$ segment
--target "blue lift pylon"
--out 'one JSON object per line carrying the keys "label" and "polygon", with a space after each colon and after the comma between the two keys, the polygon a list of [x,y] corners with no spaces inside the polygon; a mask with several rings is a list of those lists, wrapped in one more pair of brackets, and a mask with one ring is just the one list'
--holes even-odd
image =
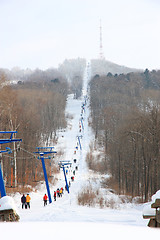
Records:
{"label": "blue lift pylon", "polygon": [[80,150],[82,150],[82,146],[80,140],[81,137],[82,139],[82,135],[78,136],[77,135],[79,146],[80,146]]}
{"label": "blue lift pylon", "polygon": [[80,122],[81,120],[82,129],[84,130],[83,120],[81,116]]}
{"label": "blue lift pylon", "polygon": [[50,159],[50,156],[44,158],[44,155],[53,154],[58,152],[51,150],[55,147],[37,147],[36,150],[37,148],[37,152],[33,152],[38,154],[41,155],[37,158],[40,159],[41,159],[43,171],[44,172],[44,176],[46,184],[47,191],[49,200],[49,203],[52,203],[52,200],[50,191],[48,179],[45,165],[45,161],[43,160],[48,159]]}
{"label": "blue lift pylon", "polygon": [[60,167],[61,168],[63,169],[64,177],[65,177],[66,187],[67,192],[69,193],[69,186],[67,180],[66,174],[65,167],[71,166],[73,164],[69,161],[60,161],[58,164]]}
{"label": "blue lift pylon", "polygon": [[[18,142],[23,140],[21,139],[13,139],[13,134],[18,132],[16,131],[0,131],[0,134],[11,134],[10,137],[11,138],[5,139],[0,139],[0,144],[10,143],[13,142]],[[7,196],[6,195],[6,193],[4,181],[2,172],[1,163],[0,164],[0,189],[1,197]],[[10,148],[8,147],[6,147],[6,150],[0,150],[0,153],[8,152],[10,154],[12,152]]]}

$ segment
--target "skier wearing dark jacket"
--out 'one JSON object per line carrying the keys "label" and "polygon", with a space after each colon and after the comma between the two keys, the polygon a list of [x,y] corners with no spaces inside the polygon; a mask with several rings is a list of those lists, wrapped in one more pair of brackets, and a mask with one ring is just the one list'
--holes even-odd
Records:
{"label": "skier wearing dark jacket", "polygon": [[25,205],[26,203],[26,198],[24,194],[23,195],[21,198],[22,208],[22,210]]}
{"label": "skier wearing dark jacket", "polygon": [[56,201],[56,191],[54,191],[54,201]]}

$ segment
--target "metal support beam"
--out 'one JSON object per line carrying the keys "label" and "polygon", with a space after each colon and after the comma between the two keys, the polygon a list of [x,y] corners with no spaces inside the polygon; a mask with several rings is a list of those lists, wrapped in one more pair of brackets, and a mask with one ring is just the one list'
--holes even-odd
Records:
{"label": "metal support beam", "polygon": [[52,200],[50,192],[49,184],[48,180],[47,173],[45,165],[45,163],[44,159],[50,159],[50,157],[48,157],[44,158],[44,155],[56,153],[58,152],[51,150],[55,147],[37,147],[36,149],[39,151],[35,152],[36,153],[40,155],[41,156],[37,158],[39,159],[40,158],[42,163],[43,173],[44,171],[44,176],[46,184],[47,191],[49,200],[49,203],[52,203]]}
{"label": "metal support beam", "polygon": [[69,188],[66,175],[65,171],[65,167],[63,166],[62,166],[64,174],[66,185],[67,192],[69,193]]}
{"label": "metal support beam", "polygon": [[80,137],[82,136],[77,136],[80,148],[81,151],[82,149],[81,142],[80,141]]}
{"label": "metal support beam", "polygon": [[61,161],[57,164],[61,167],[59,168],[63,168],[63,171],[65,179],[67,192],[69,193],[69,186],[67,180],[66,171],[65,170],[65,166],[70,166],[71,168],[72,163],[69,161]]}
{"label": "metal support beam", "polygon": [[0,131],[0,134],[4,134],[9,133],[11,134],[9,139],[0,139],[0,144],[8,143],[13,142],[22,141],[22,139],[13,139],[13,133],[17,133],[17,131]]}
{"label": "metal support beam", "polygon": [[41,155],[40,159],[41,157],[42,166],[44,174],[44,176],[46,184],[47,191],[49,200],[49,203],[52,203],[52,198],[51,197],[49,185],[48,180],[46,169],[44,159],[44,157],[42,153]]}
{"label": "metal support beam", "polygon": [[[22,139],[13,139],[13,134],[18,132],[16,131],[0,131],[0,134],[9,134],[7,133],[11,134],[9,139],[0,139],[0,144],[2,144],[14,142],[22,141]],[[1,197],[7,196],[6,195],[5,185],[4,183],[2,171],[1,164],[0,165],[0,187]],[[7,152],[10,153],[12,152],[10,148],[8,147],[6,147],[6,150],[0,150],[0,154],[1,153]]]}
{"label": "metal support beam", "polygon": [[83,131],[84,129],[84,127],[83,122],[81,117],[81,123]]}
{"label": "metal support beam", "polygon": [[1,163],[0,165],[0,187],[1,197],[2,197],[6,196],[5,184],[4,183],[2,171],[1,167]]}

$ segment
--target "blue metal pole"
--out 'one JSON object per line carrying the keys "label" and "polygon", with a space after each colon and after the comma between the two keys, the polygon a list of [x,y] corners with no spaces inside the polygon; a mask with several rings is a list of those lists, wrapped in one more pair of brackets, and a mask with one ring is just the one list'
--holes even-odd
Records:
{"label": "blue metal pole", "polygon": [[6,196],[6,192],[4,183],[2,171],[1,167],[1,163],[0,165],[0,187],[1,197],[2,197]]}
{"label": "blue metal pole", "polygon": [[85,98],[85,104],[86,106],[87,97],[86,95]]}
{"label": "blue metal pole", "polygon": [[69,194],[69,188],[66,175],[65,171],[65,167],[63,165],[63,170],[65,178],[66,186],[66,188]]}
{"label": "blue metal pole", "polygon": [[49,201],[49,203],[53,203],[52,202],[50,191],[48,180],[47,175],[45,164],[44,157],[41,153],[41,160],[44,174],[46,185],[48,195]]}
{"label": "blue metal pole", "polygon": [[84,131],[84,129],[83,122],[81,118],[81,124]]}
{"label": "blue metal pole", "polygon": [[82,150],[82,149],[79,136],[78,137],[79,144],[80,146],[80,150]]}

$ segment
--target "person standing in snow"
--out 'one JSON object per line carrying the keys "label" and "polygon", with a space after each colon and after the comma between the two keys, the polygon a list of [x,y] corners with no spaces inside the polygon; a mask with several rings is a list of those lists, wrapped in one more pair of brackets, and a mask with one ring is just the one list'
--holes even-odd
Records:
{"label": "person standing in snow", "polygon": [[54,201],[56,201],[56,191],[54,191]]}
{"label": "person standing in snow", "polygon": [[60,197],[59,188],[57,190],[57,197]]}
{"label": "person standing in snow", "polygon": [[24,194],[23,195],[21,198],[22,208],[22,210],[24,206],[25,207],[26,202],[26,198]]}
{"label": "person standing in snow", "polygon": [[44,204],[44,206],[47,205],[47,200],[48,198],[46,194],[45,194],[43,198]]}
{"label": "person standing in snow", "polygon": [[61,187],[62,193],[63,195],[63,187]]}
{"label": "person standing in snow", "polygon": [[27,208],[30,208],[30,202],[31,198],[28,193],[26,197],[26,202]]}
{"label": "person standing in snow", "polygon": [[62,197],[62,187],[59,192],[59,196]]}

